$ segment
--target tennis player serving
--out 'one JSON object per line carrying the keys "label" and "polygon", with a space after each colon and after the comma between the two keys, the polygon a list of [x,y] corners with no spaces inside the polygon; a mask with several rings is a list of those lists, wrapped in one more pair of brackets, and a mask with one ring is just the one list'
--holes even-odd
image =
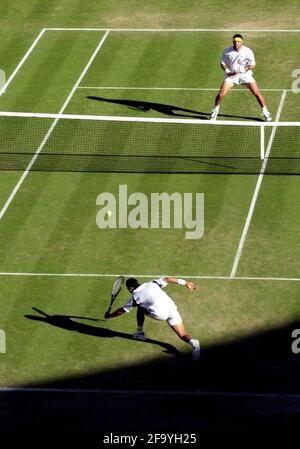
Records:
{"label": "tennis player serving", "polygon": [[211,120],[216,120],[217,116],[219,112],[220,104],[227,93],[235,85],[245,85],[256,98],[262,109],[262,113],[266,122],[273,120],[267,108],[265,100],[259,89],[255,80],[252,75],[255,67],[255,58],[252,50],[249,48],[243,45],[243,37],[240,33],[233,36],[233,45],[224,50],[220,61],[221,66],[225,73],[225,77],[215,101],[215,105],[211,113]]}
{"label": "tennis player serving", "polygon": [[143,328],[146,315],[154,319],[167,322],[172,329],[181,339],[192,347],[192,357],[195,362],[200,358],[200,346],[199,341],[187,334],[180,315],[174,302],[163,290],[169,283],[173,283],[185,286],[191,291],[198,290],[198,285],[192,282],[172,277],[166,277],[157,279],[141,284],[134,278],[127,279],[126,286],[132,296],[124,306],[117,309],[112,313],[106,312],[105,319],[116,317],[130,311],[132,308],[137,307],[137,329],[133,336],[134,339],[145,341],[146,339]]}

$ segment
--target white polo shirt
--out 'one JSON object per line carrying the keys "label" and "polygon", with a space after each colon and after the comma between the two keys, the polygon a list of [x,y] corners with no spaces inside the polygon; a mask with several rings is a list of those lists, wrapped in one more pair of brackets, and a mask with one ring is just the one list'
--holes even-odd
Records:
{"label": "white polo shirt", "polygon": [[167,286],[167,283],[162,278],[144,283],[134,290],[132,296],[126,304],[122,308],[128,313],[135,305],[139,305],[145,309],[150,317],[159,320],[166,320],[171,325],[175,325],[181,323],[182,321],[181,317],[174,302],[162,289]]}
{"label": "white polo shirt", "polygon": [[[225,65],[229,68],[231,72],[239,72],[246,65],[255,65],[255,58],[252,50],[249,48],[243,45],[238,52],[236,51],[233,46],[226,48],[223,53],[221,57],[220,63]],[[252,75],[253,73],[250,69],[247,72],[248,75]]]}

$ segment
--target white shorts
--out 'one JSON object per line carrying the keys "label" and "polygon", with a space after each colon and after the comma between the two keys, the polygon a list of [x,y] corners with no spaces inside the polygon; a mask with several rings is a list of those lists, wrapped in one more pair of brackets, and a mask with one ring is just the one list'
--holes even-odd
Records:
{"label": "white shorts", "polygon": [[182,323],[182,319],[177,309],[177,307],[175,303],[171,300],[167,302],[163,302],[158,306],[154,307],[147,310],[147,315],[152,318],[157,320],[166,321],[167,321],[169,325],[174,326],[172,325],[177,325]]}
{"label": "white shorts", "polygon": [[253,74],[246,73],[242,73],[244,74],[237,74],[233,76],[226,76],[224,80],[226,82],[230,82],[236,85],[246,84],[247,83],[251,83],[255,82],[255,80],[252,75]]}

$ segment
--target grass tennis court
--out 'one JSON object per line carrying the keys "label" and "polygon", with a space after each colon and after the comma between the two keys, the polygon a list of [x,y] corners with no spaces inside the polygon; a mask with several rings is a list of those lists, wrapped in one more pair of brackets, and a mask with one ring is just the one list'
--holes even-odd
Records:
{"label": "grass tennis court", "polygon": [[[283,408],[275,416],[289,412],[287,394],[294,395],[293,419],[298,416],[299,372],[299,355],[293,353],[291,333],[300,323],[299,218],[300,176],[257,174],[157,173],[126,173],[121,162],[111,172],[34,170],[25,171],[27,164],[49,133],[36,162],[54,139],[53,147],[77,152],[103,139],[107,156],[114,147],[129,152],[133,147],[128,128],[105,123],[105,137],[79,127],[66,133],[60,120],[52,133],[50,119],[38,129],[27,122],[11,129],[3,122],[0,143],[5,142],[8,153],[30,147],[32,152],[20,170],[5,170],[6,161],[2,159],[0,177],[0,327],[6,333],[6,353],[1,353],[0,382],[4,411],[10,400],[7,388],[44,388],[42,410],[49,408],[49,424],[41,424],[48,430],[56,396],[62,431],[82,426],[83,431],[104,430],[113,412],[105,391],[115,390],[116,408],[124,393],[128,402],[126,424],[119,415],[114,425],[122,429],[148,430],[146,417],[137,425],[134,418],[144,403],[155,415],[151,430],[167,428],[193,431],[218,430],[246,429],[246,421],[222,395],[235,393],[238,401],[247,393],[252,400],[260,393],[267,403],[271,395],[282,395]],[[233,31],[242,32],[257,61],[255,76],[275,121],[299,121],[299,95],[292,91],[292,71],[299,68],[299,5],[291,1],[283,12],[280,2],[274,1],[274,23],[267,14],[268,2],[255,2],[256,11],[247,12],[248,21],[244,22],[235,14],[225,20],[222,15],[223,1],[206,2],[148,2],[125,1],[118,6],[106,1],[88,1],[90,13],[78,2],[43,2],[43,8],[31,0],[17,14],[15,9],[20,2],[6,3],[2,27],[1,69],[5,70],[8,83],[6,91],[0,98],[0,111],[120,116],[143,118],[169,118],[208,119],[222,76],[218,63],[223,48],[230,45]],[[130,339],[135,327],[135,313],[108,322],[102,319],[108,304],[113,278],[119,274],[134,276],[143,281],[162,275],[171,275],[191,279],[199,283],[200,291],[189,295],[184,288],[168,286],[169,292],[176,302],[189,332],[200,339],[203,350],[201,363],[192,365],[188,347],[173,335],[166,324],[147,320],[145,327],[148,341],[144,343]],[[101,192],[112,192],[117,198],[120,185],[126,185],[129,193],[142,192],[149,198],[152,192],[205,193],[204,236],[197,240],[185,239],[185,229],[99,229],[96,224],[97,211],[96,198]],[[221,107],[220,120],[260,121],[260,108],[248,91],[237,88],[228,94]],[[268,130],[266,136],[270,149],[297,159],[293,149],[299,150],[299,129]],[[256,429],[269,432],[273,425],[266,403],[256,405],[260,411],[259,421],[253,403],[240,407]],[[192,399],[199,410],[189,422],[171,411],[177,399],[183,407]],[[231,152],[251,150],[259,137],[241,137],[233,131]],[[25,414],[26,390],[14,392],[18,416]],[[165,151],[169,141],[165,131],[160,131],[156,145],[157,155]],[[38,423],[39,409],[35,394],[31,392],[32,412]],[[77,409],[76,417],[64,414],[65,399]],[[169,135],[182,146],[183,156],[189,132],[179,138]],[[216,138],[210,157],[222,135],[210,132],[206,145]],[[19,427],[30,432],[32,424],[27,414]],[[99,412],[98,395],[103,405],[101,422],[96,420],[92,410]],[[128,296],[123,289],[116,302],[118,307],[127,301]],[[4,428],[11,429],[14,424],[4,413]],[[278,420],[278,430],[286,430],[289,424]],[[170,408],[161,408],[171,391]],[[92,406],[86,403],[84,390],[88,390]],[[134,405],[130,393],[141,392]],[[223,409],[232,419],[222,420]],[[258,148],[256,163],[262,165]],[[57,389],[69,396],[62,399]],[[245,13],[244,6],[239,6],[240,14]],[[239,138],[240,146],[232,147]]]}

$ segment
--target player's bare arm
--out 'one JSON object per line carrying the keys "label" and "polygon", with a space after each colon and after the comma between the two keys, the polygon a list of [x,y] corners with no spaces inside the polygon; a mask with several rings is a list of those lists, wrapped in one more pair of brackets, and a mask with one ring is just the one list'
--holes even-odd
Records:
{"label": "player's bare arm", "polygon": [[251,65],[246,65],[245,68],[246,71],[250,70],[254,70],[256,66],[255,64]]}
{"label": "player's bare arm", "polygon": [[232,76],[236,75],[236,72],[231,72],[229,68],[228,68],[226,64],[221,63],[220,65],[223,71],[226,72],[227,76]]}
{"label": "player's bare arm", "polygon": [[199,287],[196,283],[189,281],[184,280],[179,278],[171,277],[165,277],[163,280],[168,283],[173,283],[186,286],[190,291],[194,291],[199,289]]}
{"label": "player's bare arm", "polygon": [[105,319],[113,318],[124,314],[125,312],[125,311],[122,307],[117,309],[112,313],[106,312],[105,315]]}

